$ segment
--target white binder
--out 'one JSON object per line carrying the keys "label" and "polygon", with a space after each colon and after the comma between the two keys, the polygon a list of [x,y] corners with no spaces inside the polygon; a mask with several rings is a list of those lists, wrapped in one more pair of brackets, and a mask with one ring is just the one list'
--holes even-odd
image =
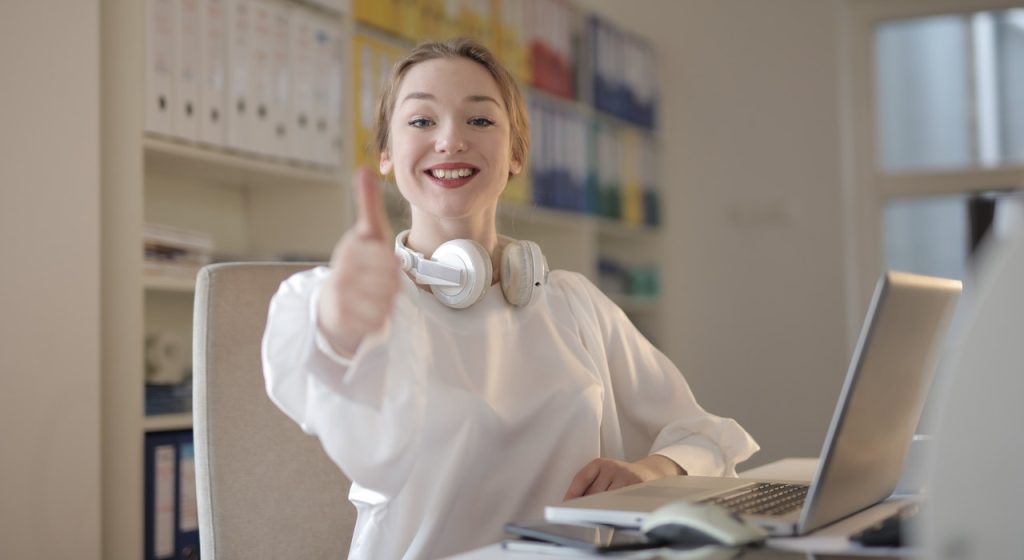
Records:
{"label": "white binder", "polygon": [[294,11],[282,3],[271,4],[270,61],[270,101],[269,106],[270,124],[268,153],[276,158],[286,159],[290,157],[290,136],[292,132],[290,127],[292,82],[291,73],[291,17]]}
{"label": "white binder", "polygon": [[292,82],[289,125],[289,152],[291,159],[303,162],[313,162],[312,148],[313,144],[313,92],[315,67],[314,32],[313,18],[304,10],[297,9],[292,12],[290,20],[291,29],[290,40],[291,78]]}
{"label": "white binder", "polygon": [[250,150],[261,155],[272,155],[273,121],[272,109],[273,81],[271,58],[273,41],[273,9],[269,0],[250,0],[252,19],[252,33],[249,45],[250,97],[253,101],[254,109],[250,115]]}
{"label": "white binder", "polygon": [[176,9],[174,0],[148,0],[146,6],[147,27],[146,32],[146,104],[145,127],[148,132],[166,135],[173,135],[173,109],[176,105],[173,86],[175,70],[175,29]]}
{"label": "white binder", "polygon": [[342,134],[342,88],[345,83],[343,75],[344,69],[344,49],[341,31],[332,21],[325,18],[316,18],[315,28],[314,103],[313,109],[314,119],[314,143],[312,147],[315,163],[332,167],[340,166]]}
{"label": "white binder", "polygon": [[200,0],[176,0],[176,66],[173,86],[175,101],[172,122],[174,135],[184,140],[195,141],[199,140],[199,124],[200,68],[201,49],[200,18]]}
{"label": "white binder", "polygon": [[200,30],[202,54],[200,58],[200,97],[199,101],[200,115],[200,142],[219,147],[226,145],[227,137],[227,130],[225,110],[227,95],[228,4],[228,0],[202,0],[200,8]]}
{"label": "white binder", "polygon": [[252,115],[256,111],[251,97],[251,81],[250,46],[253,40],[253,18],[251,0],[228,0],[228,78],[227,146],[240,151],[250,151],[253,124]]}

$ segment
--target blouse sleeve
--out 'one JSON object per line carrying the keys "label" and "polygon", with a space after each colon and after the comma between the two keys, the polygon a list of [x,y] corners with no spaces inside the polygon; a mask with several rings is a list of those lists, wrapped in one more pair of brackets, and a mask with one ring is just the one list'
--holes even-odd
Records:
{"label": "blouse sleeve", "polygon": [[620,308],[583,276],[575,274],[576,303],[587,320],[581,321],[581,336],[605,380],[606,390],[610,390],[607,407],[611,407],[619,422],[601,429],[615,431],[617,437],[608,439],[622,441],[624,459],[634,461],[650,454],[661,454],[673,460],[691,475],[714,476],[735,476],[737,464],[751,457],[759,448],[755,441],[735,420],[710,414],[699,405],[683,375],[670,360],[640,333]]}
{"label": "blouse sleeve", "polygon": [[424,407],[412,375],[396,375],[395,343],[390,325],[364,339],[351,359],[347,360],[334,353],[318,331],[316,310],[320,291],[329,269],[320,267],[294,275],[283,283],[271,301],[262,343],[262,358],[266,389],[271,400],[307,433],[317,436],[327,454],[354,483],[387,497],[398,493],[411,468],[414,454],[408,450],[415,443],[412,430],[403,427],[418,425]]}

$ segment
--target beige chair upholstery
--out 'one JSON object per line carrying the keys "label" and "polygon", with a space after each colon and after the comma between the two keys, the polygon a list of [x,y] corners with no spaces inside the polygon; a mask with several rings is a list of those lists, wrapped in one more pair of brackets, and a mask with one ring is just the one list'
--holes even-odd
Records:
{"label": "beige chair upholstery", "polygon": [[315,559],[337,560],[347,555],[356,515],[346,496],[351,484],[328,458],[316,438],[307,435],[269,400],[264,387],[260,349],[270,299],[284,278],[314,265],[229,263],[206,266],[199,274],[196,290],[194,325],[194,423],[198,510],[202,559],[206,560]]}

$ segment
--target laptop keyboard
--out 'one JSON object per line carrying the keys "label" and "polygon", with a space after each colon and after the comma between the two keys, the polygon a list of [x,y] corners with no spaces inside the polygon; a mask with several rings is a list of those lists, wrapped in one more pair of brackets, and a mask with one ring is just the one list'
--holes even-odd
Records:
{"label": "laptop keyboard", "polygon": [[705,501],[709,503],[722,506],[731,511],[741,514],[770,515],[782,515],[801,508],[810,486],[801,484],[760,483],[753,486],[742,489],[739,493],[729,494]]}

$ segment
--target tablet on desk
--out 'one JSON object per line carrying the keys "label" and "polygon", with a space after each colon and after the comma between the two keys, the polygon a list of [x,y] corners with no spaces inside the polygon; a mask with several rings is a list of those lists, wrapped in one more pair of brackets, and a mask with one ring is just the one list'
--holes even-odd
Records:
{"label": "tablet on desk", "polygon": [[510,523],[505,526],[506,532],[525,538],[582,550],[589,552],[598,553],[645,549],[659,546],[654,544],[638,531],[605,526],[593,526],[540,522],[531,523]]}

